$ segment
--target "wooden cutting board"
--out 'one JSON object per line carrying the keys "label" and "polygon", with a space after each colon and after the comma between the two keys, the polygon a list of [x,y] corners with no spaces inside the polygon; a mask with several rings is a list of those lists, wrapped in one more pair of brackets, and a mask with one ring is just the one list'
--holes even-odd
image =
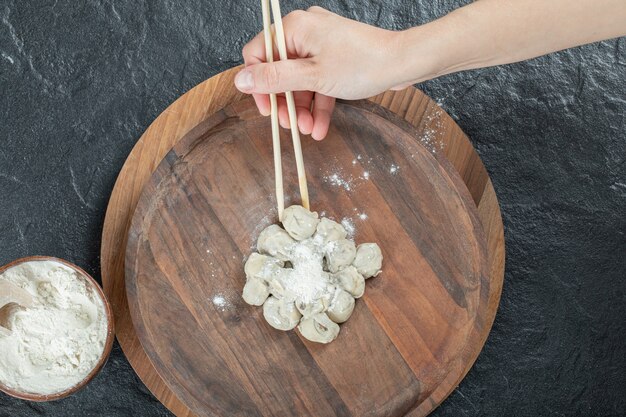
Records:
{"label": "wooden cutting board", "polygon": [[[206,80],[176,100],[152,123],[134,147],[121,170],[111,195],[104,223],[101,250],[101,269],[103,288],[112,305],[116,323],[116,334],[123,351],[140,378],[157,398],[177,416],[194,416],[193,412],[168,387],[152,365],[140,343],[131,321],[125,288],[124,257],[130,221],[141,191],[164,156],[189,130],[223,107],[240,100],[243,96],[233,87],[233,79],[240,67],[235,67]],[[409,88],[401,91],[388,91],[369,100],[398,115],[402,120],[401,127],[416,134],[425,146],[437,149],[451,162],[465,183],[478,209],[478,214],[488,242],[490,275],[489,286],[485,287],[488,310],[482,328],[472,330],[473,351],[468,352],[469,363],[458,365],[459,372],[450,373],[446,384],[441,384],[417,410],[417,415],[426,415],[441,403],[453,390],[468,371],[479,353],[492,325],[500,298],[504,273],[504,239],[502,221],[496,195],[491,181],[483,165],[467,137],[448,115],[430,99],[417,89]]]}
{"label": "wooden cutting board", "polygon": [[[385,258],[383,274],[368,281],[364,297],[358,301],[353,315],[332,344],[323,345],[307,342],[295,332],[279,332],[264,321],[261,308],[247,305],[240,296],[245,280],[243,262],[253,249],[261,228],[276,222],[269,119],[258,114],[252,99],[246,99],[221,110],[191,131],[168,153],[145,186],[131,224],[126,253],[126,285],[131,314],[139,339],[156,369],[176,395],[198,415],[206,416],[401,416],[416,410],[437,388],[468,365],[477,340],[471,338],[473,329],[481,329],[489,311],[484,287],[489,285],[488,253],[484,234],[474,203],[461,178],[447,160],[423,146],[415,137],[389,120],[395,116],[367,102],[338,103],[327,140],[320,142],[306,140],[303,144],[313,210],[323,211],[329,218],[355,225],[355,242],[378,242]],[[298,201],[294,160],[288,132],[283,133],[287,206]]]}

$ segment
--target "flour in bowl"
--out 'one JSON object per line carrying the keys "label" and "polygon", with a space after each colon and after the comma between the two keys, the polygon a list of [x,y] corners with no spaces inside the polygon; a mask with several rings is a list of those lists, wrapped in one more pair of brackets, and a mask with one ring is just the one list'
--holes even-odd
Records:
{"label": "flour in bowl", "polygon": [[105,307],[98,294],[82,276],[72,269],[59,262],[44,260],[26,262],[10,268],[0,275],[0,280],[5,280],[17,285],[29,292],[34,298],[33,306],[27,308],[13,305],[4,308],[1,324],[11,331],[10,335],[0,336],[0,382],[9,388],[20,392],[36,394],[52,394],[64,391],[80,383],[96,366],[104,350],[107,334],[107,320]]}

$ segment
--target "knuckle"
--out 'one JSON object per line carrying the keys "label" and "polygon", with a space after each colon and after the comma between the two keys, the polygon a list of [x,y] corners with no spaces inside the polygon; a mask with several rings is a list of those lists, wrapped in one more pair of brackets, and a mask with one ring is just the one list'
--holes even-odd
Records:
{"label": "knuckle", "polygon": [[301,10],[295,10],[291,12],[287,14],[288,15],[284,18],[292,21],[301,21],[303,18],[305,14],[305,12]]}
{"label": "knuckle", "polygon": [[307,84],[307,88],[312,91],[318,91],[319,86],[320,82],[320,71],[319,67],[314,60],[306,61],[302,69],[302,75],[304,80]]}
{"label": "knuckle", "polygon": [[242,49],[242,55],[245,60],[260,60],[265,54],[264,42],[263,37],[263,32],[259,32],[258,34],[244,45]]}
{"label": "knuckle", "polygon": [[321,7],[317,6],[312,6],[307,9],[308,12],[321,12],[325,10]]}
{"label": "knuckle", "polygon": [[246,58],[250,56],[251,52],[251,47],[250,43],[246,43],[242,49],[242,54],[244,58]]}
{"label": "knuckle", "polygon": [[264,81],[269,88],[273,88],[279,85],[280,79],[280,74],[278,70],[276,65],[268,65],[265,70],[263,75]]}

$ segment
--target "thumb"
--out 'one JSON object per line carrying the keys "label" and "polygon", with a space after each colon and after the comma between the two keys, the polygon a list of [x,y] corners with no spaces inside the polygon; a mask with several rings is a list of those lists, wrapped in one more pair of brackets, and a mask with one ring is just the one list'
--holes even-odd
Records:
{"label": "thumb", "polygon": [[245,93],[256,93],[260,94],[279,93],[289,91],[301,91],[308,90],[315,91],[315,86],[318,80],[314,75],[314,66],[312,61],[308,59],[290,59],[292,60],[279,61],[272,63],[262,63],[248,66],[238,73],[234,79],[236,88]]}

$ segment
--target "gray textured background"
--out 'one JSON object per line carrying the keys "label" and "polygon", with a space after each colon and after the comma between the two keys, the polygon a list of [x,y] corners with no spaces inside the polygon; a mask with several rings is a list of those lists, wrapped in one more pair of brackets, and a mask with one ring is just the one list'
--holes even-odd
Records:
{"label": "gray textured background", "polygon": [[[419,85],[450,113],[474,142],[493,180],[501,205],[506,229],[507,265],[501,305],[491,334],[478,361],[456,391],[433,414],[439,416],[530,416],[545,415],[626,416],[626,126],[626,41],[622,38],[563,52],[524,63],[448,76]],[[131,148],[150,122],[178,96],[212,75],[240,63],[240,48],[260,29],[259,0],[212,1],[126,1],[0,0],[0,263],[33,254],[55,255],[75,262],[99,278],[99,245],[105,208],[117,174]],[[26,403],[0,394],[0,416],[166,416],[170,413],[145,389],[116,345],[105,369],[87,388],[67,400],[43,404]],[[345,16],[393,29],[401,29],[435,19],[465,2],[398,0],[320,0],[319,4]],[[311,6],[313,1],[283,2],[286,10]]]}

